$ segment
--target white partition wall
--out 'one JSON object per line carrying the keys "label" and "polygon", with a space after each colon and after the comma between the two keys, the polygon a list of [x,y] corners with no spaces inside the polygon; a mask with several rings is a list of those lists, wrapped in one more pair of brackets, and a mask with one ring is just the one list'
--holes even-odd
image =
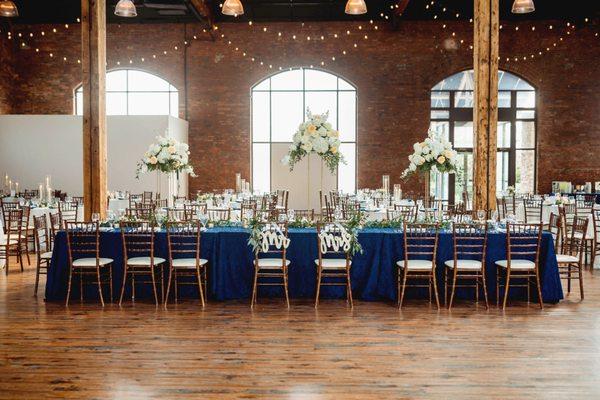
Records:
{"label": "white partition wall", "polygon": [[279,161],[287,154],[290,143],[273,143],[271,147],[271,187],[283,190],[289,190],[289,207],[295,209],[314,209],[316,213],[320,212],[319,190],[326,194],[333,190],[337,190],[337,175],[331,173],[318,155],[312,154],[295,165],[294,170],[290,173],[288,165],[284,165]]}
{"label": "white partition wall", "polygon": [[[71,195],[82,195],[82,117],[65,115],[1,115],[0,120],[0,175],[8,174],[14,182],[18,182],[22,189],[36,189],[44,180],[46,175],[51,175],[53,188],[65,191]],[[135,178],[136,164],[156,136],[167,134],[181,141],[187,142],[188,132],[188,122],[169,116],[108,116],[108,189],[112,191],[119,190],[129,190],[133,192],[156,191],[158,186],[156,173],[141,176],[139,180]],[[167,178],[163,176],[160,184],[163,196],[168,196]],[[181,176],[180,193],[187,193],[187,176]]]}

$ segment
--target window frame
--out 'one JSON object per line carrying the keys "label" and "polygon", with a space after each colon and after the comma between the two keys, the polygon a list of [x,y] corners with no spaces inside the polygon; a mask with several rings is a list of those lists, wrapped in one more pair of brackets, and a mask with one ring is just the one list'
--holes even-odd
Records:
{"label": "window frame", "polygon": [[[273,190],[273,185],[271,169],[271,161],[273,158],[273,149],[272,144],[279,144],[292,143],[292,141],[273,141],[273,126],[272,122],[273,110],[273,104],[272,93],[302,93],[302,122],[306,122],[306,97],[307,93],[336,93],[336,120],[335,126],[339,131],[340,115],[339,117],[340,105],[340,93],[354,93],[354,137],[352,141],[342,140],[340,148],[344,145],[354,145],[354,194],[358,188],[358,148],[357,144],[358,130],[358,91],[355,85],[343,77],[330,71],[322,69],[306,67],[297,67],[283,70],[267,76],[259,81],[250,88],[250,172],[252,184],[252,188],[254,191],[254,144],[264,144],[269,145],[269,188]],[[268,141],[262,140],[254,140],[254,93],[269,93],[269,130]],[[295,70],[302,70],[302,85],[301,89],[272,89],[271,82],[272,78],[282,73],[288,72]],[[310,70],[325,73],[336,78],[336,89],[307,89],[306,82],[306,71]],[[339,189],[340,185],[339,178],[339,167],[336,171],[336,183]],[[255,89],[266,82],[264,81],[268,81],[268,89]],[[353,89],[344,88],[340,88],[340,80],[345,83]]]}

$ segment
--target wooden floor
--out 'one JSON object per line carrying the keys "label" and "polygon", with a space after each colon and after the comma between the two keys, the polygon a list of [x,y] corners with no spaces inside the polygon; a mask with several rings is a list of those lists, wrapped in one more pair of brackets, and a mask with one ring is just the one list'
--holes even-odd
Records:
{"label": "wooden floor", "polygon": [[33,267],[22,273],[0,274],[0,398],[87,398],[110,399],[143,398],[282,398],[286,399],[371,398],[495,398],[600,399],[600,272],[586,274],[586,299],[581,303],[576,292],[558,305],[549,305],[542,311],[535,305],[513,305],[505,312],[460,301],[452,311],[437,311],[425,301],[409,301],[401,312],[392,303],[355,301],[355,310],[350,310],[342,300],[323,301],[317,312],[309,301],[294,301],[289,312],[282,301],[259,299],[259,306],[252,312],[247,302],[210,302],[204,310],[197,301],[187,301],[166,310],[147,303],[128,304],[123,306],[74,303],[68,309],[62,304],[44,304],[42,288],[39,297],[33,297]]}

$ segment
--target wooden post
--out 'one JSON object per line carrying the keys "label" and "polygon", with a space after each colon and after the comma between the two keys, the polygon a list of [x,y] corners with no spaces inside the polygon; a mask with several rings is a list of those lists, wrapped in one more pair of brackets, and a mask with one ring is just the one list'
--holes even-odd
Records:
{"label": "wooden post", "polygon": [[83,83],[83,188],[85,215],[85,220],[89,221],[92,213],[98,213],[102,219],[106,217],[107,203],[107,147],[106,124],[105,93],[106,63],[106,0],[81,0],[82,63]]}
{"label": "wooden post", "polygon": [[473,161],[474,169],[474,189],[473,210],[492,210],[496,208],[496,163],[497,155],[498,85],[499,23],[499,0],[474,0],[474,77],[475,81],[473,122],[474,130],[474,157]]}

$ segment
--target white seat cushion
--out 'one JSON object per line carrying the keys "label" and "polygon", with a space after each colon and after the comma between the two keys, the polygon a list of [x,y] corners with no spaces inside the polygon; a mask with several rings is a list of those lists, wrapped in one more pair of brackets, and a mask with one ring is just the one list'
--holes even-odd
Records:
{"label": "white seat cushion", "polygon": [[[283,264],[282,265],[283,262],[281,258],[261,258],[263,259],[258,259],[258,265],[259,269],[281,269]],[[289,267],[290,262],[291,261],[286,259],[285,261],[285,265]],[[255,263],[256,265],[256,261],[255,259]]]}
{"label": "white seat cushion", "polygon": [[[482,269],[482,265],[481,261],[476,260],[458,259],[457,262],[457,266],[458,270],[469,270],[478,271]],[[451,268],[454,268],[454,260],[447,260],[449,261],[445,261],[445,265]]]}
{"label": "white seat cushion", "polygon": [[[321,261],[321,265],[323,269],[346,269],[346,259],[322,259]],[[319,259],[314,260],[314,261],[316,265],[319,265]],[[349,265],[351,265],[353,261],[349,261]]]}
{"label": "white seat cushion", "polygon": [[[132,257],[134,258],[129,258],[127,261],[127,265],[132,266],[150,266],[151,262],[151,257]],[[154,265],[158,265],[164,263],[165,259],[158,257],[154,257]]]}
{"label": "white seat cushion", "polygon": [[570,255],[561,254],[557,254],[556,256],[558,264],[559,263],[576,263],[579,261],[578,257]]}
{"label": "white seat cushion", "polygon": [[41,260],[42,259],[51,259],[52,257],[52,252],[45,252],[40,255]]}
{"label": "white seat cushion", "polygon": [[[96,266],[96,258],[81,258],[73,261],[73,266],[76,267],[84,267],[95,268]],[[99,265],[102,266],[109,264],[113,262],[113,260],[109,258],[99,258]]]}
{"label": "white seat cushion", "polygon": [[[172,267],[176,268],[187,269],[195,269],[196,267],[196,259],[194,258],[182,258],[178,259],[173,259],[172,262]],[[208,261],[205,259],[199,259],[199,265],[201,266],[206,265]]]}
{"label": "white seat cushion", "polygon": [[[423,271],[433,270],[432,269],[432,261],[426,260],[408,260],[408,270]],[[404,269],[405,267],[405,260],[401,260],[396,263],[398,267]]]}
{"label": "white seat cushion", "polygon": [[[515,259],[511,260],[511,270],[531,270],[535,269],[535,263],[529,260],[524,260]],[[506,260],[500,260],[495,262],[495,264],[503,268],[507,268],[507,265],[508,261]]]}

